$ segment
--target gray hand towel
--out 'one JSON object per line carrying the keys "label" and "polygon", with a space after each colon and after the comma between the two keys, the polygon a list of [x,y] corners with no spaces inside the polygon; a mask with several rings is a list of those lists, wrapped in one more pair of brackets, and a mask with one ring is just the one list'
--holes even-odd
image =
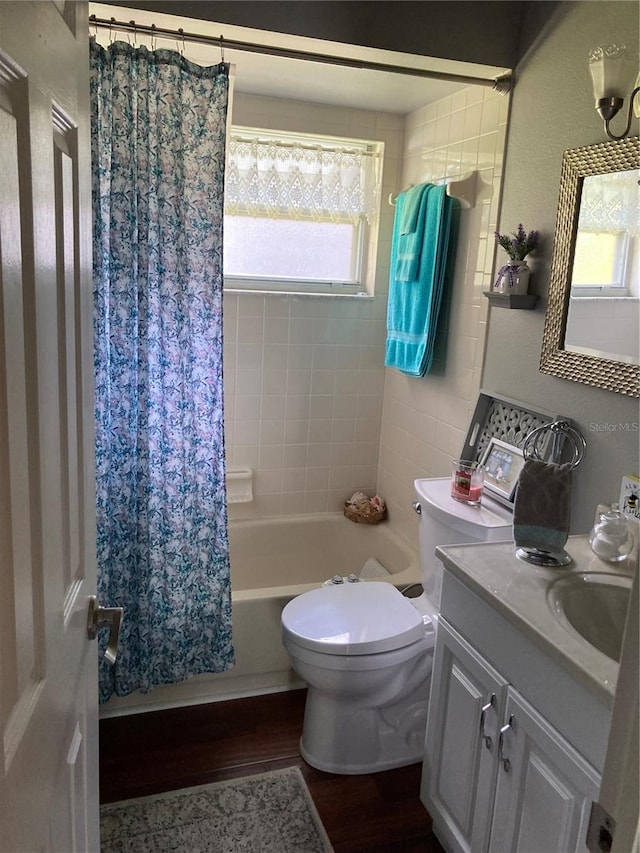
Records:
{"label": "gray hand towel", "polygon": [[530,459],[525,461],[518,483],[514,506],[513,534],[516,546],[529,549],[534,548],[551,552],[562,552],[569,534],[571,491],[571,463],[555,464]]}

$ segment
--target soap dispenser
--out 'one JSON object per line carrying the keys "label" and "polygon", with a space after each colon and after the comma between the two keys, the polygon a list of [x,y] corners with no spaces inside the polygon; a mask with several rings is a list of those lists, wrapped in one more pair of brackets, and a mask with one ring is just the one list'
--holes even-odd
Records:
{"label": "soap dispenser", "polygon": [[608,511],[601,513],[589,536],[589,543],[594,553],[604,561],[617,563],[627,558],[633,547],[633,540],[628,529],[626,517],[619,511],[619,505],[615,502]]}

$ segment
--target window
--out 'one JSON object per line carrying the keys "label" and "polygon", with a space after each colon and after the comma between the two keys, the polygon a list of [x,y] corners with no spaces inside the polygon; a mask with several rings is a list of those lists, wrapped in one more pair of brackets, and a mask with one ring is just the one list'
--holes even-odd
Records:
{"label": "window", "polygon": [[383,144],[366,141],[264,131],[234,126],[230,136],[225,184],[224,273],[226,288],[274,291],[356,293],[366,290],[367,262],[372,252],[379,210],[382,152]]}
{"label": "window", "polygon": [[629,250],[629,234],[622,231],[579,231],[577,235],[572,279],[572,295],[576,295],[573,288],[580,288],[582,293],[614,289],[618,292],[625,288],[627,265]]}
{"label": "window", "polygon": [[637,169],[628,171],[586,176],[583,181],[573,266],[571,297],[621,296],[637,295],[637,269],[639,261],[640,237],[640,198]]}

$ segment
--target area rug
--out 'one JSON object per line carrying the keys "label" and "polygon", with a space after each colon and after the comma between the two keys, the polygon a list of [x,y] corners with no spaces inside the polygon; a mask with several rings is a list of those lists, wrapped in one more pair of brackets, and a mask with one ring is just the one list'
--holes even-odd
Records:
{"label": "area rug", "polygon": [[101,806],[101,849],[102,853],[227,853],[329,853],[333,851],[301,772],[296,767]]}

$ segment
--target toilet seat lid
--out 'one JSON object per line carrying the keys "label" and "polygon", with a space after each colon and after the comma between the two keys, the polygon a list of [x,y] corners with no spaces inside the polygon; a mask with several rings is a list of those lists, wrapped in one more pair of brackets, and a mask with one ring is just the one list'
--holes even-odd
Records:
{"label": "toilet seat lid", "polygon": [[386,582],[362,582],[327,586],[301,594],[286,605],[282,613],[282,624],[285,635],[302,647],[330,654],[347,655],[370,654],[401,648],[416,642],[425,636],[425,627],[421,616],[411,603],[392,585]]}

